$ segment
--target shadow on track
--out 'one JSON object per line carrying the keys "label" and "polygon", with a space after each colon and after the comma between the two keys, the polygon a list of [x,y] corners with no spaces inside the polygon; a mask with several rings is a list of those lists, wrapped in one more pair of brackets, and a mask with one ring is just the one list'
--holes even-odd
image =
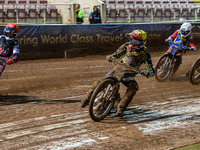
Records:
{"label": "shadow on track", "polygon": [[183,76],[177,76],[171,81],[180,82],[180,81],[183,82],[190,82],[189,79],[189,77],[185,75],[181,75]]}
{"label": "shadow on track", "polygon": [[36,97],[31,96],[27,96],[11,95],[0,95],[0,105],[8,105],[23,104],[27,104],[25,103],[31,104],[29,103],[34,104],[41,103],[45,104],[60,103],[77,103],[81,101],[82,100],[58,100],[60,99],[56,100],[55,99],[53,100],[41,100],[36,98]]}
{"label": "shadow on track", "polygon": [[[124,116],[120,118],[123,119],[130,123],[135,124],[139,123],[155,121],[162,120],[167,122],[168,120],[173,121],[180,121],[178,120],[186,121],[190,120],[199,119],[200,117],[200,115],[190,114],[177,114],[163,113],[162,111],[158,110],[143,109],[131,108],[127,108],[124,112]],[[110,116],[115,117],[116,117],[114,110],[111,114],[110,112]]]}

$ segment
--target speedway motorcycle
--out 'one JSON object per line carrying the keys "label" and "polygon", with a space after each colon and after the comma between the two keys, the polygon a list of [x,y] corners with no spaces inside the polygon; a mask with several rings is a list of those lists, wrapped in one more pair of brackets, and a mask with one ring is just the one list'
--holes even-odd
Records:
{"label": "speedway motorcycle", "polygon": [[145,72],[145,71],[140,72],[140,70],[136,68],[134,68],[123,63],[123,61],[116,59],[113,58],[112,61],[113,68],[115,72],[115,73],[112,77],[108,77],[103,80],[96,88],[93,93],[90,99],[89,108],[89,114],[92,120],[99,122],[100,121],[104,119],[109,113],[113,107],[114,104],[117,99],[118,91],[119,91],[120,83],[125,74],[129,73],[137,75],[135,74],[140,74],[144,76],[147,76]]}
{"label": "speedway motorcycle", "polygon": [[176,56],[179,56],[180,54],[179,52],[183,51],[184,54],[188,49],[189,51],[189,47],[178,44],[180,43],[175,43],[171,41],[169,41],[169,44],[172,49],[170,53],[166,53],[161,56],[157,62],[155,68],[155,77],[157,81],[162,82],[169,78],[170,80],[171,75],[172,75],[176,60]]}

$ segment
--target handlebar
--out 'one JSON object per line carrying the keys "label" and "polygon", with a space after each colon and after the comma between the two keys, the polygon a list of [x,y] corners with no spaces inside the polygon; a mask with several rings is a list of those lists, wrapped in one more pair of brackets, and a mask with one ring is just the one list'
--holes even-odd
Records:
{"label": "handlebar", "polygon": [[118,60],[113,57],[111,62],[114,67],[118,66],[117,65],[117,64],[121,65],[125,67],[125,69],[121,69],[123,70],[120,72],[125,73],[132,73],[139,74],[143,76],[148,77],[145,71],[141,71],[137,68],[136,68],[129,66],[122,61],[123,60]]}
{"label": "handlebar", "polygon": [[139,74],[143,76],[146,76],[147,78],[147,75],[145,71],[142,71],[134,69],[125,69],[121,72],[127,72],[131,73],[131,72]]}
{"label": "handlebar", "polygon": [[0,64],[5,64],[6,60],[2,58],[0,58]]}
{"label": "handlebar", "polygon": [[175,53],[179,50],[180,50],[184,51],[184,53],[188,50],[190,50],[190,47],[184,46],[178,43],[175,43],[171,41],[169,41],[169,44],[172,49],[170,53],[173,55],[175,55]]}
{"label": "handlebar", "polygon": [[177,49],[184,50],[184,49],[188,49],[188,47],[186,46],[184,46],[178,43],[175,43],[171,41],[169,41],[169,45],[172,47],[173,47]]}

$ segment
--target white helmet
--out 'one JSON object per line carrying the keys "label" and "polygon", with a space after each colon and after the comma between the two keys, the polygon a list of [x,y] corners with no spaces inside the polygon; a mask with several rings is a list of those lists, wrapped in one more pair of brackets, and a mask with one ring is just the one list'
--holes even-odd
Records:
{"label": "white helmet", "polygon": [[191,23],[183,23],[180,28],[181,34],[182,37],[186,37],[190,35],[191,33],[192,27]]}

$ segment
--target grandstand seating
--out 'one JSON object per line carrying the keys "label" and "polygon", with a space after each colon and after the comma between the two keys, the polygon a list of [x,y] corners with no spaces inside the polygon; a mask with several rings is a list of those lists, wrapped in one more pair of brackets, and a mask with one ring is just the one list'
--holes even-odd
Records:
{"label": "grandstand seating", "polygon": [[4,20],[4,9],[2,5],[0,5],[0,18],[3,22]]}
{"label": "grandstand seating", "polygon": [[12,5],[5,5],[5,13],[7,18],[10,19],[14,19],[15,17],[15,7],[16,1],[14,0],[7,0],[7,3]]}
{"label": "grandstand seating", "polygon": [[113,22],[111,21],[117,22],[121,22],[123,19],[126,23],[128,17],[131,22],[149,22],[152,18],[152,14],[153,16],[153,21],[168,21],[173,20],[190,19],[194,20],[195,19],[195,11],[197,12],[196,16],[200,16],[200,9],[198,8],[196,3],[194,6],[194,2],[191,0],[103,0],[101,1],[105,3],[107,16],[107,22]]}
{"label": "grandstand seating", "polygon": [[[58,10],[55,5],[50,4],[49,5],[47,0],[0,0],[0,22],[3,21],[1,22],[11,21],[10,19],[14,20],[13,21],[17,19],[17,18],[22,20],[23,19],[25,20],[21,22],[26,22],[28,18],[28,20],[32,20],[35,22],[37,22],[40,18],[41,22],[44,20],[44,16],[48,21],[48,19],[53,21],[53,19],[55,24],[55,21],[58,21],[58,17],[60,17]],[[45,16],[44,15],[45,13]]]}
{"label": "grandstand seating", "polygon": [[1,18],[3,22],[4,20],[4,13],[5,15],[4,9],[4,5],[1,5],[5,3],[5,0],[0,0],[0,20]]}
{"label": "grandstand seating", "polygon": [[[26,19],[27,15],[26,6],[26,0],[19,0],[15,3],[19,4],[21,4],[16,7],[17,9],[18,14],[17,14],[20,19]],[[20,5],[23,4],[25,5]]]}
{"label": "grandstand seating", "polygon": [[55,5],[49,5],[47,9],[47,13],[50,18],[58,18],[58,10]]}

